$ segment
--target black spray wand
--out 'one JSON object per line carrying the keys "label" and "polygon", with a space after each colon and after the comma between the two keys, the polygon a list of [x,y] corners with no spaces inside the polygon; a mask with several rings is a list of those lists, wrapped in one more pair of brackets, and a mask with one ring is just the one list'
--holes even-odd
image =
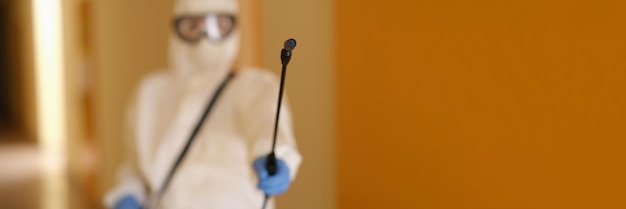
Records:
{"label": "black spray wand", "polygon": [[[286,68],[291,58],[292,52],[296,45],[296,40],[292,38],[284,41],[284,47],[281,51],[281,56],[282,68],[280,85],[279,92],[275,123],[273,137],[272,148],[270,154],[267,156],[266,167],[270,176],[276,174],[277,170],[275,151],[276,142],[277,138],[278,128],[281,106],[283,96],[283,92],[286,74]],[[269,197],[266,193],[264,202],[262,208],[265,209]]]}

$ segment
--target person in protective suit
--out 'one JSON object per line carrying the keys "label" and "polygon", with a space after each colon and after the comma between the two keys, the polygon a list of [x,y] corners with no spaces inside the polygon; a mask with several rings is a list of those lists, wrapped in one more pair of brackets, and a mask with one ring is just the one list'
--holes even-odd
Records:
{"label": "person in protective suit", "polygon": [[[271,148],[279,85],[275,76],[270,72],[258,69],[232,69],[239,47],[239,31],[237,27],[238,0],[178,0],[175,4],[172,33],[170,43],[170,70],[161,71],[150,74],[141,80],[127,114],[128,140],[132,155],[118,172],[119,183],[104,196],[105,205],[109,208],[140,208],[148,202],[155,201],[159,208],[183,209],[192,208],[217,209],[222,208],[260,208],[264,200],[264,194],[273,195],[285,192],[296,175],[301,159],[292,130],[289,107],[283,101],[276,147],[277,171],[276,175],[269,175],[264,165],[265,159]],[[164,182],[211,98],[215,96],[216,89],[227,82],[215,103],[206,121],[200,128],[198,134],[162,196],[156,195],[164,186]],[[273,208],[273,201],[269,201],[267,208]]]}

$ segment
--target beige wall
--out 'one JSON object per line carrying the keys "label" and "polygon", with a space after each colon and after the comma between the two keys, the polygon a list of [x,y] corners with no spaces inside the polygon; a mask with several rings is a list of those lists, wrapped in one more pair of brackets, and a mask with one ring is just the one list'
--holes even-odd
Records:
{"label": "beige wall", "polygon": [[156,69],[165,67],[167,63],[167,47],[169,31],[169,19],[173,0],[163,1],[139,0],[130,1],[124,0],[96,0],[93,5],[94,17],[93,32],[95,64],[95,93],[94,97],[95,131],[100,161],[100,193],[112,186],[115,169],[123,159],[123,128],[122,124],[125,108],[136,84],[143,75]]}
{"label": "beige wall", "polygon": [[67,138],[64,145],[67,152],[66,159],[70,175],[76,183],[72,190],[84,192],[80,197],[84,198],[84,202],[93,202],[94,197],[93,190],[94,184],[90,181],[94,172],[92,162],[94,153],[86,153],[86,149],[87,145],[92,145],[92,141],[86,134],[87,121],[85,115],[85,105],[84,101],[85,91],[85,69],[87,65],[85,57],[84,39],[83,26],[82,21],[86,21],[81,16],[81,7],[86,0],[64,0],[62,5],[63,13],[63,36],[65,79],[65,85],[67,128]]}
{"label": "beige wall", "polygon": [[332,31],[332,0],[293,1],[287,0],[265,0],[263,5],[264,45],[264,63],[279,75],[280,65],[279,54],[285,40],[292,37],[297,40],[298,44],[288,68],[286,83],[286,88],[293,111],[296,135],[299,147],[304,159],[298,178],[289,192],[278,198],[278,208],[320,209],[318,208],[330,209],[335,208],[334,169],[334,130],[333,111],[334,99]]}

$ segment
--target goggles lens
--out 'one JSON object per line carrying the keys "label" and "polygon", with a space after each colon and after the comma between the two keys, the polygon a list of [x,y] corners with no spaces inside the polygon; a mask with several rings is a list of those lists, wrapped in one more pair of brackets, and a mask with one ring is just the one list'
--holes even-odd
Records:
{"label": "goggles lens", "polygon": [[174,23],[174,28],[178,36],[183,40],[190,42],[196,42],[200,40],[204,37],[206,37],[212,42],[218,42],[229,36],[235,28],[235,19],[234,15],[224,14],[206,14],[208,15],[194,16],[183,16],[175,18]]}

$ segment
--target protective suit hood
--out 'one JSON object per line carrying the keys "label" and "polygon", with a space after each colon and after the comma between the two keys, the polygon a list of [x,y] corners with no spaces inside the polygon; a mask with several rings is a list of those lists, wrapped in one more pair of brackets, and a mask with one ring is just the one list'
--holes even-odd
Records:
{"label": "protective suit hood", "polygon": [[[206,77],[223,78],[232,67],[237,56],[239,45],[239,31],[236,25],[231,35],[221,41],[216,43],[212,42],[205,38],[196,43],[189,43],[182,40],[177,36],[174,30],[170,33],[170,65],[179,79],[187,80],[191,77],[199,77],[208,78]],[[237,0],[177,0],[174,9],[174,17],[189,15],[200,15],[210,13],[223,13],[232,14],[236,16],[238,12],[238,7]]]}

